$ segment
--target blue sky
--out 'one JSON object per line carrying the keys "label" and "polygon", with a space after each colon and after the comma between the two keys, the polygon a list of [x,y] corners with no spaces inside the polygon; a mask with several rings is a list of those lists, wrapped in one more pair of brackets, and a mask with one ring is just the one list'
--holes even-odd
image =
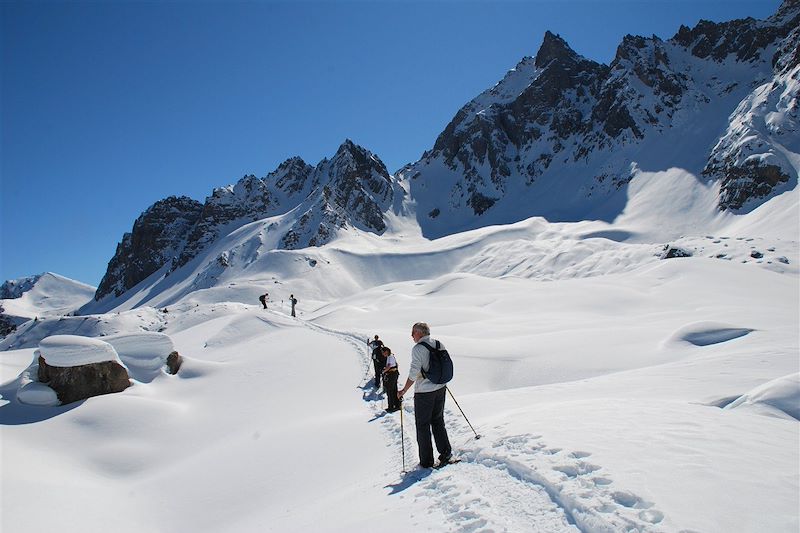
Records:
{"label": "blue sky", "polygon": [[535,55],[546,29],[559,34],[581,55],[608,64],[625,33],[671,38],[682,24],[692,26],[702,19],[720,21],[746,17],[765,18],[778,10],[779,0],[739,0],[531,1],[329,2],[4,2],[0,4],[2,60],[0,84],[0,282],[49,270],[96,286],[124,232],[130,231],[137,216],[154,202],[170,195],[186,195],[201,201],[216,187],[227,185],[250,173],[262,177],[288,158],[298,155],[311,164],[332,155],[347,137],[377,154],[392,172],[421,156],[464,103],[494,84],[523,57]]}

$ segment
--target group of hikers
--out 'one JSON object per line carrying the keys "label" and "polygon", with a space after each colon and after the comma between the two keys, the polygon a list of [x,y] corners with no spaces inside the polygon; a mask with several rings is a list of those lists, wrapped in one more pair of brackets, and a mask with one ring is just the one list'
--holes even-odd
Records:
{"label": "group of hikers", "polygon": [[[289,300],[291,307],[291,316],[296,318],[296,305],[298,301],[291,293]],[[269,300],[269,294],[270,293],[266,292],[259,296],[259,302],[263,305],[263,309],[267,309],[267,303]]]}
{"label": "group of hikers", "polygon": [[438,340],[431,338],[428,324],[421,322],[412,325],[411,336],[415,343],[411,353],[411,362],[407,379],[402,388],[398,389],[398,381],[399,373],[397,361],[390,348],[384,345],[378,335],[367,341],[371,349],[375,375],[374,386],[378,390],[382,385],[388,399],[388,407],[386,411],[390,413],[401,409],[403,398],[409,389],[414,385],[414,410],[417,441],[421,468],[434,468],[434,454],[431,439],[432,435],[438,452],[438,466],[444,466],[452,461],[452,451],[444,421],[444,414],[446,383],[452,376],[452,363],[449,369],[449,377],[442,378],[431,375],[434,355],[438,358],[440,353],[445,353],[449,364],[449,356],[444,347]]}

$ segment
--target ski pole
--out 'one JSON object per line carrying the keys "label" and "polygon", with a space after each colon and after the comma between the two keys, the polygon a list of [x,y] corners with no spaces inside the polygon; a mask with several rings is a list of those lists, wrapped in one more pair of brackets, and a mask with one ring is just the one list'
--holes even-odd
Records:
{"label": "ski pole", "polygon": [[458,403],[453,394],[450,390],[449,387],[445,386],[448,392],[464,417],[469,426],[472,430],[475,435],[476,440],[481,438],[481,435],[477,434],[477,432],[476,432]]}
{"label": "ski pole", "polygon": [[404,433],[403,414],[403,410],[402,404],[400,410],[401,433],[401,437],[402,463],[403,465],[402,472],[406,471],[405,467],[404,440]]}

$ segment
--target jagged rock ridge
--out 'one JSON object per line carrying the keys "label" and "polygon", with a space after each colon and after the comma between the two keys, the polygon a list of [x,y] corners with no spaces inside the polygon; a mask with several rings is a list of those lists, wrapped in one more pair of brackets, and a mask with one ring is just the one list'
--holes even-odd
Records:
{"label": "jagged rock ridge", "polygon": [[246,223],[265,218],[291,214],[279,247],[290,249],[321,245],[330,241],[340,229],[349,226],[377,233],[386,230],[384,214],[400,190],[379,158],[347,139],[339,148],[332,159],[323,159],[315,168],[298,157],[289,159],[262,179],[249,174],[233,185],[215,189],[203,204],[188,198],[170,198],[157,202],[137,219],[132,232],[125,234],[95,295],[97,301],[110,294],[120,295],[162,268],[168,274],[189,263],[212,243],[232,230]]}
{"label": "jagged rock ridge", "polygon": [[[560,37],[548,31],[536,56],[523,58],[500,82],[462,107],[420,160],[401,169],[394,179],[377,156],[347,140],[332,157],[312,166],[298,158],[289,159],[262,179],[249,174],[232,186],[215,189],[203,204],[185,198],[164,200],[147,210],[123,239],[95,296],[120,295],[162,268],[164,276],[188,264],[214,243],[245,223],[272,217],[280,237],[272,247],[294,249],[325,244],[346,226],[381,234],[386,228],[386,214],[404,192],[399,183],[408,184],[424,236],[435,237],[486,225],[513,222],[539,214],[553,220],[614,219],[625,207],[627,183],[641,170],[657,171],[677,167],[720,184],[719,209],[750,210],[797,183],[797,171],[787,154],[798,154],[797,116],[799,0],[786,0],[776,14],[765,21],[746,19],[720,23],[702,21],[693,28],[681,27],[671,39],[627,35],[622,41],[610,66],[581,57]],[[223,268],[230,258],[224,253],[217,260]]]}
{"label": "jagged rock ridge", "polygon": [[[682,27],[673,38],[625,36],[611,64],[606,66],[577,55],[560,36],[547,32],[536,58],[524,58],[503,80],[462,107],[421,160],[400,170],[399,177],[408,179],[418,206],[417,217],[426,236],[434,237],[487,224],[513,222],[536,214],[558,220],[578,220],[592,216],[612,218],[620,212],[607,207],[624,206],[624,201],[608,202],[620,194],[638,168],[661,170],[677,165],[721,183],[720,209],[734,209],[758,204],[781,190],[781,185],[796,182],[796,172],[776,146],[776,138],[783,137],[783,143],[796,140],[797,88],[797,30],[800,20],[798,0],[785,1],[776,15],[766,20],[744,19],[721,23],[702,21],[693,28]],[[709,127],[734,112],[734,116],[716,129]],[[762,158],[751,157],[759,144]],[[778,126],[774,112],[783,118]],[[796,145],[787,149],[797,154]]]}

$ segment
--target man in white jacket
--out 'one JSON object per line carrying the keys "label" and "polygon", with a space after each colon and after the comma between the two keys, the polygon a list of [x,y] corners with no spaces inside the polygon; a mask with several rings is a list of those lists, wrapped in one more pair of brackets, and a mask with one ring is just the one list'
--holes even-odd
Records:
{"label": "man in white jacket", "polygon": [[[425,323],[415,323],[412,329],[412,337],[415,343],[411,355],[412,359],[408,377],[404,387],[397,393],[401,399],[411,386],[415,386],[414,399],[416,432],[420,458],[420,467],[429,468],[434,466],[433,450],[431,440],[431,432],[439,455],[439,464],[446,464],[451,460],[452,452],[444,421],[444,412],[446,385],[433,383],[424,377],[422,372],[429,370],[430,352],[420,343],[424,342],[432,346],[436,345],[436,340],[430,337],[430,327]],[[441,342],[440,349],[445,349]]]}

